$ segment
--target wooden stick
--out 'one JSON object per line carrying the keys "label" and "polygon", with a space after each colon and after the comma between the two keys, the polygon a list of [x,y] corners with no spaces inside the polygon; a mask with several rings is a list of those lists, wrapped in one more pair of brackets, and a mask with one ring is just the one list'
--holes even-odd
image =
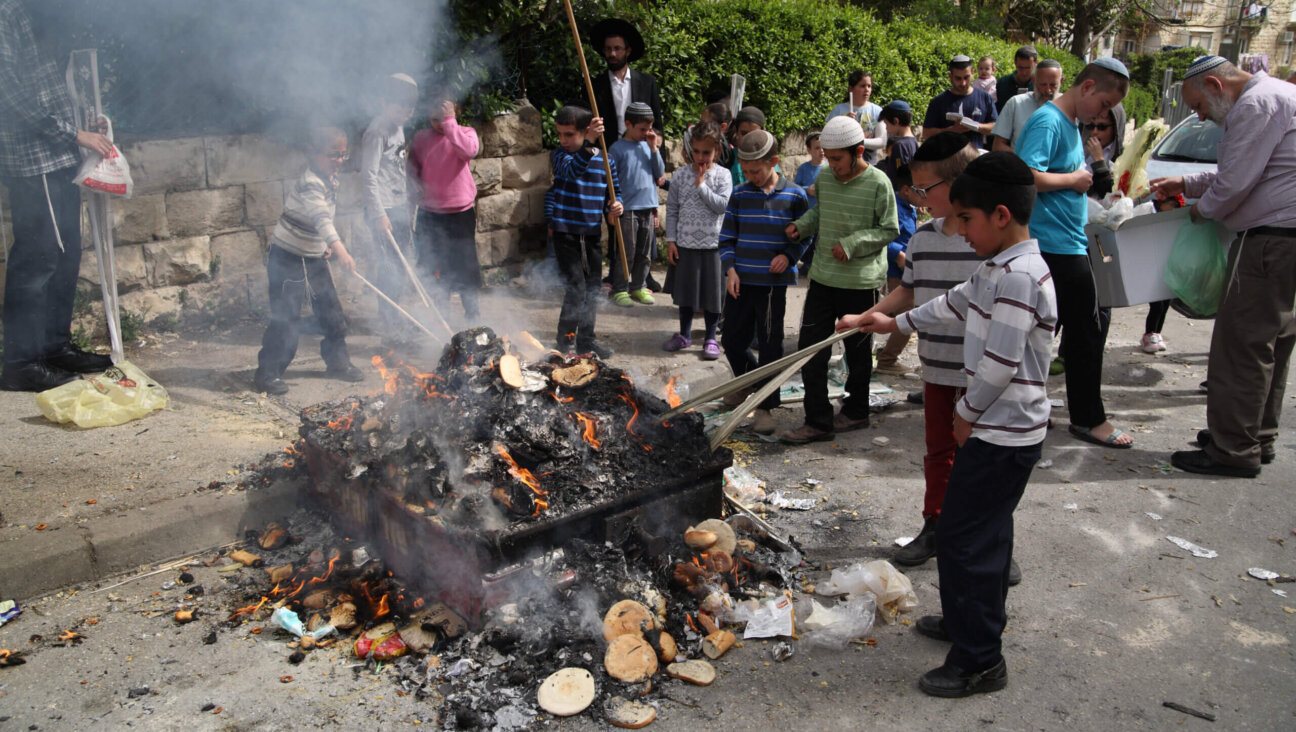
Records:
{"label": "wooden stick", "polygon": [[[583,44],[580,38],[570,0],[563,0],[572,33],[590,104],[591,111],[594,117],[600,116],[592,85],[591,78],[583,52]],[[612,201],[616,202],[616,193],[607,146],[603,134],[599,133],[599,144],[602,153],[609,195]],[[611,227],[614,231],[619,250],[622,267],[627,283],[631,280],[624,239],[618,220],[618,225]],[[612,124],[617,124],[615,119]]]}
{"label": "wooden stick", "polygon": [[708,390],[680,404],[662,415],[660,419],[667,419],[710,401],[740,390],[773,374],[807,354],[812,354],[820,350],[859,332],[854,330],[835,334],[818,343],[769,363],[721,385]]}
{"label": "wooden stick", "polygon": [[436,335],[413,316],[399,305],[376,286],[363,277],[359,272],[352,271],[351,274],[363,284],[372,290],[381,298],[425,333],[439,343],[444,343],[443,339]]}
{"label": "wooden stick", "polygon": [[453,331],[438,310],[433,304],[416,273],[404,255],[399,245],[390,231],[385,231],[386,238],[402,264],[416,291],[425,306],[436,318],[440,324],[446,331],[448,335],[454,335]]}

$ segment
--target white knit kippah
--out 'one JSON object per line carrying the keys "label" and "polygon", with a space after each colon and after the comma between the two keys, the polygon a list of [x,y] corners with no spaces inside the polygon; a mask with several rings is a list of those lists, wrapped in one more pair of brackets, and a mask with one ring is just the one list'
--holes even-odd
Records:
{"label": "white knit kippah", "polygon": [[841,115],[830,119],[825,125],[821,133],[820,140],[821,146],[826,150],[839,150],[852,148],[862,143],[865,137],[861,124],[853,116]]}

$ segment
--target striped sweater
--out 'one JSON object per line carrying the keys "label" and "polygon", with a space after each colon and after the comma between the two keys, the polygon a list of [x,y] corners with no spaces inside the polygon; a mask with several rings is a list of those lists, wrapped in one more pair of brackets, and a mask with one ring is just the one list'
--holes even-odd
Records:
{"label": "striped sweater", "polygon": [[[727,273],[730,268],[736,269],[741,283],[748,286],[786,286],[797,283],[795,266],[804,251],[804,245],[789,240],[786,235],[787,226],[802,216],[808,208],[808,198],[803,190],[780,175],[770,194],[748,182],[735,188],[729,199],[720,233],[719,246],[722,272]],[[789,265],[784,272],[776,274],[770,272],[770,262],[780,254],[787,257]]]}
{"label": "striped sweater", "polygon": [[[809,276],[811,280],[827,286],[846,289],[876,289],[885,283],[887,245],[899,236],[898,212],[894,193],[888,177],[875,166],[869,165],[858,175],[847,181],[840,181],[828,167],[821,169],[816,182],[817,205],[796,221],[801,239],[818,234]],[[841,245],[847,256],[847,262],[838,261],[832,254],[837,243]]]}
{"label": "striped sweater", "polygon": [[1025,446],[1037,444],[1045,438],[1050,409],[1046,388],[1053,333],[1057,322],[1056,298],[1049,270],[1034,238],[1017,243],[982,263],[969,280],[920,307],[898,316],[899,331],[905,334],[943,324],[966,323],[963,362],[969,381],[966,393],[956,406],[957,413],[972,425],[972,436],[1000,446]]}
{"label": "striped sweater", "polygon": [[[583,235],[599,234],[608,199],[606,174],[602,155],[596,147],[584,146],[574,154],[561,147],[554,150],[551,158],[554,180],[549,194],[545,197],[546,217],[550,228],[556,232]],[[614,187],[621,191],[614,159],[611,166]]]}
{"label": "striped sweater", "polygon": [[[946,235],[943,230],[946,219],[935,219],[918,228],[909,241],[901,286],[913,290],[913,307],[919,307],[939,297],[970,278],[983,260],[957,232]],[[963,364],[964,327],[962,322],[932,326],[920,331],[917,352],[923,367],[923,379],[926,383],[962,388],[968,384]]]}
{"label": "striped sweater", "polygon": [[296,255],[309,258],[322,258],[328,246],[340,239],[333,223],[336,205],[336,179],[322,179],[313,169],[308,168],[286,191],[283,211],[273,231],[270,243]]}

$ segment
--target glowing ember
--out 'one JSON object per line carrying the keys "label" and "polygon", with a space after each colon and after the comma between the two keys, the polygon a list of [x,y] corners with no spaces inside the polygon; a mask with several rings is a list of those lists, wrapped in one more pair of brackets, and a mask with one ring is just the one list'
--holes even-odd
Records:
{"label": "glowing ember", "polygon": [[574,397],[561,397],[554,391],[548,391],[549,395],[553,397],[557,402],[562,403],[568,403],[574,401]]}
{"label": "glowing ember", "polygon": [[583,426],[583,432],[582,437],[593,449],[597,450],[601,448],[602,442],[596,438],[596,427],[597,421],[593,416],[583,412],[577,412],[573,415]]}
{"label": "glowing ember", "polygon": [[327,428],[334,431],[349,431],[353,425],[355,409],[353,408],[351,412],[335,420],[331,421],[326,424]]}
{"label": "glowing ember", "polygon": [[676,381],[680,376],[676,375],[671,377],[665,388],[665,397],[668,404],[671,408],[679,406],[682,402],[680,395],[676,392],[675,387]]}

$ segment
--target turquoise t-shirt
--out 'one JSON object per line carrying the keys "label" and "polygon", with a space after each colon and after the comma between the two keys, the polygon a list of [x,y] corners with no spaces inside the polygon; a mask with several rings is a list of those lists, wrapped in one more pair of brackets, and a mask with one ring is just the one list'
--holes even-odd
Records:
{"label": "turquoise t-shirt", "polygon": [[[1076,123],[1071,120],[1053,103],[1049,102],[1037,110],[1028,120],[1018,136],[1014,152],[1033,170],[1050,173],[1072,173],[1084,165],[1082,141]],[[1087,253],[1087,242],[1084,232],[1088,211],[1085,193],[1069,189],[1038,193],[1029,226],[1031,236],[1037,239],[1042,252],[1054,254],[1083,255]]]}

